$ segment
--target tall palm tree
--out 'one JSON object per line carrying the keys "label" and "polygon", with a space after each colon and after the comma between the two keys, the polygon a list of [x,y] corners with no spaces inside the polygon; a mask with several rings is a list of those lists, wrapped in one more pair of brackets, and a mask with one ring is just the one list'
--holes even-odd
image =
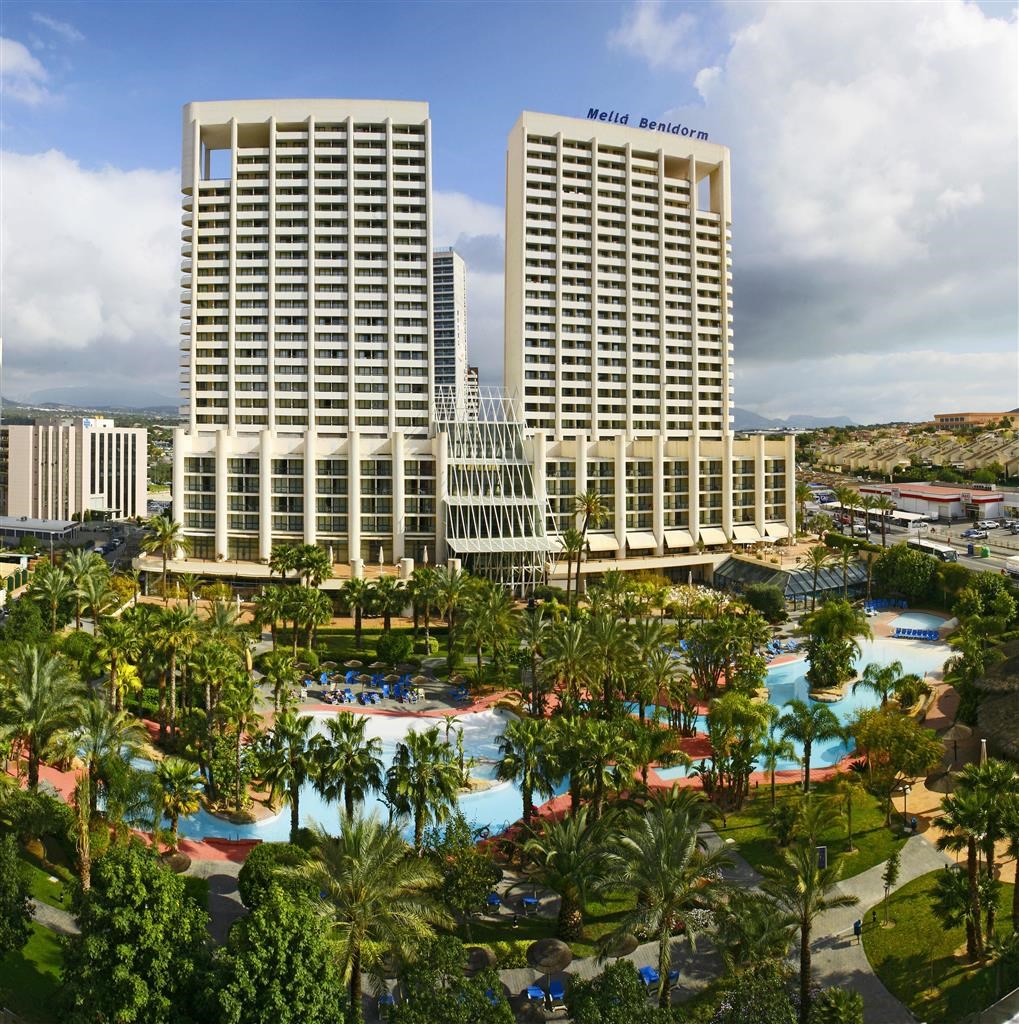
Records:
{"label": "tall palm tree", "polygon": [[305,544],[298,547],[296,556],[295,567],[303,584],[308,587],[317,588],[326,580],[331,578],[333,574],[332,562],[327,551],[316,545]]}
{"label": "tall palm tree", "polygon": [[581,621],[568,620],[555,625],[551,631],[547,643],[544,665],[556,685],[565,689],[567,700],[574,705],[579,701],[581,689],[593,682],[592,667],[585,630]]}
{"label": "tall palm tree", "polygon": [[570,608],[571,602],[572,569],[575,558],[577,562],[579,575],[579,565],[584,543],[584,539],[580,532],[573,526],[569,526],[561,535],[562,553],[566,556],[567,564],[566,595],[566,605]]}
{"label": "tall palm tree", "polygon": [[656,720],[647,724],[634,719],[628,723],[627,749],[634,766],[639,769],[642,785],[647,789],[649,768],[652,764],[665,768],[681,765],[689,768],[692,763],[690,757],[677,747],[676,736],[672,730],[661,727]]}
{"label": "tall palm tree", "polygon": [[270,580],[275,573],[279,573],[284,582],[289,572],[296,571],[298,567],[299,555],[297,547],[292,544],[280,544],[272,546],[268,563],[270,575]]}
{"label": "tall palm tree", "polygon": [[108,785],[111,766],[115,769],[120,762],[129,761],[144,750],[148,737],[147,733],[134,717],[125,712],[111,709],[107,703],[99,699],[84,700],[72,738],[76,753],[84,764],[89,783],[90,804],[91,812],[95,812],[99,786]]}
{"label": "tall palm tree", "polygon": [[384,783],[381,739],[366,735],[368,717],[340,711],[337,716],[327,721],[325,734],[315,737],[313,777],[316,790],[329,800],[342,801],[342,814],[348,819],[354,818],[356,804],[363,803],[369,793],[382,790]]}
{"label": "tall palm tree", "polygon": [[850,535],[855,522],[855,509],[859,502],[859,493],[849,485],[843,485],[834,488],[834,494],[840,505],[844,516],[848,514],[848,523],[843,522],[841,526],[841,533],[847,533],[846,526],[848,525]]}
{"label": "tall palm tree", "polygon": [[345,815],[338,836],[331,836],[318,827],[310,861],[293,871],[311,882],[311,888],[320,893],[334,924],[333,934],[348,983],[352,1020],[360,1020],[363,970],[377,967],[383,953],[408,953],[433,936],[435,927],[451,928],[453,920],[432,894],[442,881],[439,871],[430,859],[408,856],[408,849],[397,828],[383,824],[373,817],[357,819]]}
{"label": "tall palm tree", "polygon": [[282,698],[297,681],[298,673],[295,660],[290,653],[280,650],[274,650],[265,656],[263,662],[263,669],[264,679],[272,689],[273,697],[273,712],[278,712],[283,702]]}
{"label": "tall palm tree", "polygon": [[799,930],[800,946],[800,997],[799,1018],[800,1024],[807,1024],[810,1016],[811,998],[811,933],[814,921],[823,913],[829,910],[853,906],[858,903],[858,896],[832,892],[841,877],[841,862],[832,862],[822,868],[813,842],[798,842],[782,853],[782,863],[778,866],[766,866],[762,869],[765,877],[760,888],[773,899],[782,917]]}
{"label": "tall palm tree", "polygon": [[886,705],[889,699],[895,692],[899,683],[903,676],[903,667],[900,661],[894,661],[885,667],[875,663],[868,664],[864,669],[862,676],[851,685],[854,692],[859,688],[871,691],[880,698],[881,707]]}
{"label": "tall palm tree", "polygon": [[263,783],[269,787],[270,798],[273,802],[281,796],[290,807],[290,842],[296,842],[300,825],[300,789],[311,776],[314,766],[314,746],[311,733],[314,723],[312,716],[300,716],[290,711],[284,711],[277,716],[271,729],[262,737],[257,754],[259,775]]}
{"label": "tall palm tree", "polygon": [[834,557],[834,552],[822,543],[809,548],[805,554],[800,557],[799,562],[812,572],[811,613],[816,609],[817,589],[819,574],[830,565]]}
{"label": "tall palm tree", "polygon": [[842,571],[843,585],[843,599],[848,601],[848,581],[849,569],[853,562],[857,560],[856,552],[847,547],[842,547],[836,554],[836,559]]}
{"label": "tall palm tree", "polygon": [[118,602],[117,594],[111,587],[108,574],[97,572],[90,572],[84,576],[75,591],[77,603],[76,612],[80,617],[80,612],[84,609],[92,620],[95,628],[102,616],[114,609]]}
{"label": "tall palm tree", "polygon": [[539,663],[545,652],[545,648],[551,632],[551,626],[542,606],[526,611],[516,619],[520,645],[526,655],[530,674],[530,693],[528,703],[532,714],[544,715],[544,693],[539,676]]}
{"label": "tall palm tree", "polygon": [[868,527],[868,535],[871,528],[871,513],[877,509],[877,499],[870,495],[861,495],[858,500],[859,507],[863,509],[863,514],[864,524]]}
{"label": "tall palm tree", "polygon": [[50,621],[51,633],[56,634],[58,612],[62,604],[74,596],[75,589],[70,579],[63,570],[51,565],[46,565],[35,572],[30,589],[31,595],[48,610]]}
{"label": "tall palm tree", "polygon": [[[175,734],[177,713],[177,669],[178,655],[187,656],[197,643],[199,635],[198,622],[193,610],[186,606],[175,605],[164,608],[157,622],[156,641],[160,650],[166,655],[166,668],[160,679],[160,696],[159,719],[161,737],[165,736],[168,728],[171,736]],[[169,715],[167,720],[166,696],[169,692]]]}
{"label": "tall palm tree", "polygon": [[581,807],[577,811],[557,820],[544,820],[540,832],[533,833],[523,842],[524,872],[533,882],[560,895],[560,907],[557,920],[557,935],[566,940],[579,936],[583,926],[583,913],[589,899],[603,887],[606,875],[606,850],[597,824],[590,817],[587,807]]}
{"label": "tall palm tree", "polygon": [[615,615],[601,611],[591,616],[584,628],[588,657],[592,663],[593,680],[600,688],[606,715],[612,713],[619,681],[632,667],[635,657],[635,650],[629,626]]}
{"label": "tall palm tree", "polygon": [[407,604],[408,598],[405,584],[395,576],[389,575],[382,575],[375,579],[370,586],[370,602],[373,609],[383,617],[383,632],[387,634],[391,631],[393,616],[401,613]]}
{"label": "tall palm tree", "polygon": [[776,802],[776,783],[775,779],[778,763],[783,760],[795,758],[795,749],[789,738],[775,733],[774,724],[768,734],[758,745],[758,753],[761,759],[762,768],[769,773],[770,785],[770,806],[774,809]]}
{"label": "tall palm tree", "polygon": [[503,781],[520,781],[524,823],[529,824],[534,812],[533,797],[534,792],[547,799],[553,795],[556,776],[554,765],[554,756],[551,745],[552,731],[547,720],[543,718],[510,719],[498,740],[501,758],[497,765],[497,777]]}
{"label": "tall palm tree", "polygon": [[[607,516],[607,510],[600,494],[595,489],[589,489],[575,496],[574,510],[578,516],[582,516],[581,533],[581,552],[587,542],[587,535],[590,527],[597,528]],[[580,590],[580,576],[581,560],[578,554],[576,570],[576,581],[575,592],[578,599]]]}
{"label": "tall palm tree", "polygon": [[285,618],[288,605],[289,589],[281,586],[266,586],[254,597],[255,621],[259,628],[269,627],[272,639],[273,651],[277,647],[277,624]]}
{"label": "tall palm tree", "polygon": [[206,759],[204,765],[208,775],[210,796],[214,798],[218,796],[217,780],[213,763],[213,728],[220,693],[224,684],[242,670],[236,650],[214,639],[206,639],[193,649],[189,661],[191,677],[204,692],[204,755]]}
{"label": "tall palm tree", "polygon": [[63,657],[42,647],[21,644],[16,646],[3,667],[4,697],[2,708],[2,733],[24,750],[27,763],[27,780],[30,790],[38,788],[40,764],[66,735],[78,725],[82,710],[82,690],[73,669]]}
{"label": "tall palm tree", "polygon": [[848,852],[853,853],[856,849],[853,842],[853,810],[855,798],[862,790],[861,776],[855,770],[847,773],[840,773],[835,779],[835,792],[838,799],[843,806],[847,824],[847,838]]}
{"label": "tall palm tree", "polygon": [[582,718],[582,728],[574,731],[577,750],[571,775],[571,786],[575,775],[577,786],[591,796],[593,818],[597,821],[602,817],[607,796],[610,790],[619,790],[631,779],[634,771],[633,752],[624,739],[626,731],[623,721],[587,718]]}
{"label": "tall palm tree", "polygon": [[260,720],[260,716],[255,707],[256,697],[255,683],[247,673],[238,672],[232,676],[218,707],[218,713],[225,722],[235,730],[234,747],[235,765],[234,808],[239,812],[243,806],[242,779],[242,754],[244,738]]}
{"label": "tall palm tree", "polygon": [[98,630],[98,654],[109,667],[109,690],[108,695],[110,706],[114,707],[117,703],[119,691],[115,684],[121,664],[136,659],[141,647],[141,634],[133,619],[122,616],[118,618],[108,618],[102,621]]}
{"label": "tall palm tree", "polygon": [[175,850],[178,842],[179,818],[195,813],[199,809],[202,786],[202,776],[193,762],[177,757],[168,757],[161,760],[156,767],[156,777],[159,787],[162,812],[170,819],[171,829],[170,845]]}
{"label": "tall palm tree", "polygon": [[386,796],[396,813],[409,815],[413,822],[415,849],[420,856],[422,849],[425,824],[439,825],[447,819],[455,806],[460,780],[460,773],[450,745],[440,738],[438,725],[420,732],[411,730],[397,745],[393,761],[387,773]]}
{"label": "tall palm tree", "polygon": [[369,602],[370,596],[369,584],[362,578],[352,577],[345,582],[340,589],[339,594],[342,605],[350,610],[353,618],[355,645],[358,650],[363,649],[363,614]]}
{"label": "tall palm tree", "polygon": [[295,588],[296,608],[301,626],[305,631],[305,647],[310,650],[313,646],[316,633],[319,627],[326,625],[331,621],[333,614],[332,602],[328,594],[321,590],[305,587]]}
{"label": "tall palm tree", "polygon": [[450,572],[446,567],[441,567],[436,570],[437,574],[438,603],[446,618],[447,632],[447,669],[451,671],[455,663],[456,654],[455,635],[456,614],[466,599],[472,584],[471,577],[463,570]]}
{"label": "tall palm tree", "polygon": [[813,495],[812,489],[802,482],[797,482],[795,489],[795,500],[797,505],[798,515],[798,524],[801,529],[805,519],[805,509],[806,503],[812,499]]}
{"label": "tall palm tree", "polygon": [[678,920],[683,920],[686,936],[692,947],[695,941],[695,917],[690,910],[711,910],[718,904],[720,891],[717,877],[722,868],[732,863],[723,848],[709,853],[698,831],[704,816],[685,813],[670,801],[651,799],[635,814],[629,817],[625,828],[612,845],[607,874],[612,888],[633,895],[636,905],[619,920],[614,937],[642,932],[658,942],[659,1006],[663,1009],[670,1005],[671,934]]}
{"label": "tall palm tree", "polygon": [[932,824],[942,833],[937,840],[938,849],[954,852],[965,851],[969,902],[969,912],[966,918],[967,956],[970,961],[974,961],[983,955],[984,946],[981,920],[979,862],[979,851],[981,838],[985,833],[987,814],[984,796],[972,789],[968,789],[943,797],[940,814],[934,817]]}
{"label": "tall palm tree", "polygon": [[191,550],[191,541],[184,533],[183,526],[167,516],[152,516],[145,521],[145,526],[148,532],[141,542],[141,549],[147,553],[160,555],[162,562],[161,584],[164,602],[168,602],[167,575],[167,562],[172,557],[176,557],[179,552],[189,554]]}
{"label": "tall palm tree", "polygon": [[897,507],[894,501],[883,495],[876,498],[874,504],[874,509],[880,513],[881,537],[882,547],[886,547],[886,537],[888,518],[887,513],[895,511]]}
{"label": "tall palm tree", "polygon": [[63,567],[71,581],[75,592],[75,629],[81,629],[83,587],[87,578],[108,577],[109,573],[108,567],[102,557],[95,552],[81,548],[70,552],[64,560]]}
{"label": "tall palm tree", "polygon": [[776,724],[782,736],[800,742],[803,747],[803,790],[806,794],[810,789],[811,754],[813,743],[843,737],[844,731],[838,719],[828,706],[824,704],[793,699],[785,705],[785,713],[780,716]]}
{"label": "tall palm tree", "polygon": [[[436,571],[433,567],[425,565],[414,570],[408,585],[408,591],[414,603],[416,611],[423,619],[425,639],[425,651],[430,654],[430,626],[432,609],[435,607],[438,595],[438,585]],[[417,624],[417,619],[415,619],[415,629]]]}

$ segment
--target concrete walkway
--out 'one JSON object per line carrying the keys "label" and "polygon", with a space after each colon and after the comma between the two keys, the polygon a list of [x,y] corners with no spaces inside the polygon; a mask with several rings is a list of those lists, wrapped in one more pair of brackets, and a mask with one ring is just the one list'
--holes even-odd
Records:
{"label": "concrete walkway", "polygon": [[32,899],[30,903],[34,919],[40,925],[52,931],[65,935],[71,935],[78,934],[79,928],[73,915],[67,911],[53,907],[48,904]]}
{"label": "concrete walkway", "polygon": [[185,875],[207,879],[209,884],[208,907],[210,918],[209,929],[211,937],[218,944],[224,943],[232,924],[246,913],[238,892],[237,881],[241,864],[231,860],[193,860]]}

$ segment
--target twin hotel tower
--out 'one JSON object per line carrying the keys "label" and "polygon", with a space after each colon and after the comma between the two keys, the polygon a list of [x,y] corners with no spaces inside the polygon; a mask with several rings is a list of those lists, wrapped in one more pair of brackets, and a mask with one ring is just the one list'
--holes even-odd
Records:
{"label": "twin hotel tower", "polygon": [[173,517],[183,523],[201,572],[264,580],[273,544],[313,543],[332,553],[336,579],[452,562],[525,593],[538,581],[566,579],[561,534],[578,523],[574,496],[591,488],[599,493],[607,515],[589,530],[583,573],[648,569],[679,581],[702,579],[737,546],[787,538],[795,527],[793,439],[737,438],[731,428],[733,377],[729,151],[686,126],[592,109],[585,119],[524,112],[510,131],[506,161],[504,389],[481,386],[467,365],[464,263],[454,251],[433,249],[432,130],[427,103],[322,99],[191,103],[184,108],[181,378],[186,423],[174,436]]}

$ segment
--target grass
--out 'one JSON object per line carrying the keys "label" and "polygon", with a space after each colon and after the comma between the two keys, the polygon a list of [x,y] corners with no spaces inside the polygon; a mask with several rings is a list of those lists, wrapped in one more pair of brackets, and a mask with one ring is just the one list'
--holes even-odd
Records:
{"label": "grass", "polygon": [[13,952],[0,962],[0,1002],[13,1012],[32,1024],[57,1024],[57,994],[60,984],[59,974],[62,961],[62,950],[59,935],[33,922],[31,938],[22,950]]}
{"label": "grass", "polygon": [[51,860],[53,853],[47,848],[47,859],[43,861],[31,852],[19,847],[19,856],[22,862],[22,873],[28,882],[32,897],[38,901],[60,909],[69,909],[70,891],[75,877],[67,867]]}
{"label": "grass", "polygon": [[[916,878],[877,906],[878,920],[884,920],[886,901],[889,918],[896,923],[893,928],[869,927],[864,930],[864,946],[870,963],[888,989],[910,1008],[917,1019],[933,1024],[953,1024],[989,1006],[1019,983],[1017,968],[969,965],[956,951],[965,951],[965,929],[963,925],[946,930],[935,915],[931,900],[939,872],[935,871]],[[997,930],[1002,937],[1009,932],[1013,885],[1001,885]]]}
{"label": "grass", "polygon": [[[844,820],[834,828],[822,833],[819,841],[828,846],[829,862],[838,861],[843,864],[843,878],[851,877],[887,860],[893,850],[904,845],[906,836],[885,826],[885,806],[883,801],[861,787],[855,795],[853,803],[853,842],[856,852],[848,853],[847,833]],[[756,869],[781,864],[782,852],[768,824],[770,812],[770,788],[762,784],[759,790],[754,790],[741,811],[728,814],[725,828],[717,827],[718,835],[735,840],[738,853]],[[800,790],[797,785],[777,786],[777,803],[800,800]],[[834,797],[834,782],[826,781],[812,784],[811,790],[815,797]]]}
{"label": "grass", "polygon": [[202,910],[208,911],[209,887],[209,882],[207,878],[184,875],[182,876],[186,895],[192,899],[200,906]]}

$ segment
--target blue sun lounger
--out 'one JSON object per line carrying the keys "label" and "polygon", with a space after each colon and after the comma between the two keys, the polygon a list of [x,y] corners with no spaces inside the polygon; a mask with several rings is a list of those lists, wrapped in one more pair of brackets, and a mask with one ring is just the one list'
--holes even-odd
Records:
{"label": "blue sun lounger", "polygon": [[552,1011],[566,1008],[565,997],[565,987],[563,981],[559,979],[551,979],[549,986],[549,997]]}

